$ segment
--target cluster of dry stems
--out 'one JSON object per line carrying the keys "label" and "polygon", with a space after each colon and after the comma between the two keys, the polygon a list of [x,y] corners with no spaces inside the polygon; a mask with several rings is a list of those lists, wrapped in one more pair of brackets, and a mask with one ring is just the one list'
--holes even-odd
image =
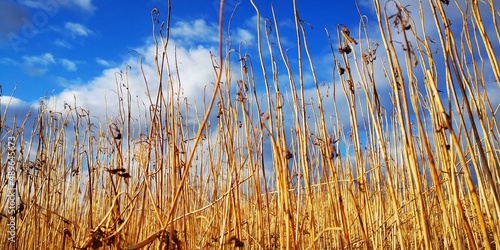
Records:
{"label": "cluster of dry stems", "polygon": [[[169,41],[169,17],[154,36],[157,52],[157,82],[145,82],[150,94],[145,106],[135,105],[126,79],[118,82],[119,115],[100,124],[85,108],[67,105],[63,113],[53,112],[41,102],[33,129],[26,122],[8,128],[2,115],[1,137],[14,136],[19,139],[17,186],[19,201],[16,242],[9,242],[6,234],[0,234],[0,249],[137,249],[141,248],[168,249],[493,249],[500,244],[500,175],[499,128],[497,122],[498,103],[491,103],[488,89],[500,86],[500,71],[494,49],[500,39],[497,23],[493,33],[486,32],[478,4],[488,5],[495,22],[497,14],[493,1],[467,1],[463,14],[461,33],[451,30],[444,2],[429,0],[432,13],[415,13],[420,21],[413,20],[406,7],[393,0],[384,3],[374,0],[381,36],[379,43],[370,41],[365,18],[361,18],[359,35],[340,24],[337,30],[337,44],[331,43],[333,62],[333,89],[338,85],[342,93],[325,93],[325,87],[318,82],[307,42],[307,24],[299,18],[300,10],[295,9],[297,64],[292,66],[280,39],[280,30],[275,15],[263,22],[256,4],[258,53],[253,57],[229,45],[224,49],[222,13],[220,18],[219,55],[213,55],[214,87],[202,111],[193,108],[175,91],[182,83],[173,77],[178,62],[168,61],[165,52]],[[1,167],[0,211],[4,211],[6,162],[3,157]],[[307,100],[304,74],[312,75],[316,93],[314,100]],[[378,70],[382,70],[391,93],[381,93]],[[426,29],[429,25],[437,29],[437,37],[428,37]],[[278,65],[283,66],[289,79],[279,79]],[[339,100],[347,103],[347,110],[337,110]],[[484,78],[486,72],[494,77],[498,86]],[[241,69],[231,69],[235,55]],[[340,119],[347,112],[350,122],[344,125]],[[391,98],[390,106],[382,104],[387,95]],[[257,60],[262,68],[252,67]],[[158,19],[156,8],[151,15]],[[135,115],[132,110],[144,110]]]}

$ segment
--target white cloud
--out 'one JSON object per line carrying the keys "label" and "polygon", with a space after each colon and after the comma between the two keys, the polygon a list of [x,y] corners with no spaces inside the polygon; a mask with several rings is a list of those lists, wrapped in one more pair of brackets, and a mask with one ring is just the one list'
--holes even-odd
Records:
{"label": "white cloud", "polygon": [[[64,102],[74,103],[76,98],[77,105],[88,109],[96,116],[102,118],[106,116],[106,107],[108,107],[108,115],[113,116],[119,101],[116,95],[117,86],[121,87],[120,72],[124,71],[122,77],[128,76],[129,89],[135,103],[139,102],[149,104],[146,87],[142,73],[143,70],[151,90],[150,96],[155,96],[157,92],[158,77],[154,60],[156,56],[155,45],[151,41],[147,44],[134,50],[142,56],[142,70],[140,63],[140,57],[132,53],[123,61],[116,64],[99,57],[95,58],[95,63],[108,68],[98,76],[86,83],[71,84],[71,80],[64,81],[66,88],[63,92],[51,97],[47,103],[52,104],[51,109],[62,110]],[[217,29],[206,31],[207,27],[216,27],[216,25],[207,23],[201,19],[188,22],[179,22],[172,26],[173,34],[167,50],[171,69],[170,73],[174,82],[174,91],[179,94],[182,98],[186,98],[191,105],[199,105],[200,110],[203,104],[205,88],[211,89],[214,81],[214,69],[210,52],[215,51],[218,44],[217,35]],[[247,39],[252,39],[251,35],[243,30],[238,30],[238,36]],[[70,60],[56,60],[70,70],[72,65]],[[199,41],[194,38],[203,38],[204,45],[191,46]],[[175,69],[175,55],[177,59],[178,75]],[[167,73],[163,82],[167,83]],[[166,90],[168,85],[164,84]],[[187,44],[186,41],[193,41]],[[159,50],[159,55],[163,54]]]}
{"label": "white cloud", "polygon": [[111,66],[111,63],[106,60],[105,60],[101,58],[97,57],[95,60],[98,64],[102,66],[107,67]]}
{"label": "white cloud", "polygon": [[[142,74],[139,57],[132,54],[130,58],[122,62],[119,66],[104,70],[101,75],[96,77],[86,84],[77,84],[68,86],[64,91],[57,95],[51,97],[47,103],[52,104],[51,108],[58,110],[62,109],[64,103],[75,103],[75,99],[77,105],[90,110],[93,115],[101,118],[105,117],[107,106],[110,116],[115,116],[116,108],[119,104],[116,94],[117,86],[121,87],[124,82],[120,82],[120,71],[127,70],[127,74],[123,73],[123,79],[127,75],[128,79],[129,89],[135,101],[149,105],[146,87]],[[181,84],[181,89],[175,87],[175,91],[188,99],[190,104],[194,104],[196,101],[198,105],[204,104],[198,100],[203,100],[203,88],[215,81],[213,77],[213,68],[211,62],[210,51],[215,49],[201,46],[190,49],[185,48],[172,41],[172,45],[168,49],[169,60],[173,63],[175,50],[177,53],[177,59]],[[151,89],[150,96],[155,96],[157,92],[153,86],[157,86],[157,81],[156,66],[154,65],[155,51],[155,45],[149,44],[135,50],[141,53],[143,60],[142,69],[145,74]],[[102,65],[110,65],[107,61],[96,57],[96,62]],[[172,71],[174,82],[177,77]],[[173,86],[178,86],[177,81]]]}
{"label": "white cloud", "polygon": [[40,76],[45,74],[48,70],[47,68],[40,68],[29,66],[28,66],[24,68],[24,70],[28,75],[33,76]]}
{"label": "white cloud", "polygon": [[28,74],[33,75],[41,75],[45,74],[48,70],[48,66],[57,64],[63,66],[66,70],[71,71],[76,71],[77,67],[76,62],[64,58],[60,59],[55,58],[51,53],[45,53],[40,55],[34,56],[23,56],[23,65],[24,69]]}
{"label": "white cloud", "polygon": [[65,29],[70,33],[73,38],[77,36],[87,37],[88,36],[92,34],[93,34],[93,32],[85,26],[78,23],[68,22],[66,23],[65,24]]}
{"label": "white cloud", "polygon": [[248,30],[240,28],[237,28],[236,33],[232,36],[234,36],[233,41],[236,42],[241,42],[243,41],[249,44],[253,44],[254,42],[255,36]]}
{"label": "white cloud", "polygon": [[60,59],[60,63],[69,71],[76,71],[77,69],[76,63],[70,60],[66,59]]}
{"label": "white cloud", "polygon": [[71,45],[65,40],[59,39],[55,39],[54,41],[54,45],[65,48],[71,48]]}
{"label": "white cloud", "polygon": [[19,3],[25,6],[36,9],[41,9],[46,11],[53,15],[63,6],[70,8],[75,8],[81,9],[88,12],[92,12],[96,9],[91,0],[80,0],[68,1],[54,0],[46,1],[24,0],[18,0]]}
{"label": "white cloud", "polygon": [[18,63],[18,62],[10,58],[4,57],[2,58],[0,58],[0,64],[13,65],[19,64]]}
{"label": "white cloud", "polygon": [[[58,110],[63,110],[65,102],[71,105],[76,105],[86,109],[90,110],[91,114],[100,118],[105,118],[105,111],[102,107],[116,107],[118,104],[114,95],[116,87],[115,80],[115,72],[119,72],[117,68],[104,71],[101,76],[96,77],[95,79],[83,85],[77,84],[68,86],[65,90],[58,94],[49,98],[47,103],[51,109]],[[110,102],[105,103],[106,98]]]}
{"label": "white cloud", "polygon": [[91,12],[92,12],[96,9],[92,2],[92,0],[75,0],[74,3],[76,5],[84,10]]}
{"label": "white cloud", "polygon": [[205,42],[218,42],[218,27],[215,23],[207,24],[203,19],[197,19],[193,21],[180,21],[175,23],[171,30],[171,34],[173,38],[179,41],[190,44],[196,42],[197,44]]}
{"label": "white cloud", "polygon": [[54,64],[56,63],[54,58],[52,54],[50,53],[46,53],[38,56],[23,56],[24,63],[28,65],[39,65],[46,66],[50,64]]}
{"label": "white cloud", "polygon": [[87,84],[87,82],[84,82],[80,77],[69,79],[63,77],[57,76],[59,77],[55,77],[54,82],[60,86],[64,88],[70,88],[74,86],[83,85]]}
{"label": "white cloud", "polygon": [[42,1],[26,0],[23,0],[19,1],[21,4],[31,8],[40,9],[47,9],[47,8],[46,4]]}
{"label": "white cloud", "polygon": [[[7,106],[11,108],[16,107],[26,107],[30,105],[26,102],[18,98],[9,96],[0,96],[0,103],[4,104],[1,106]],[[3,109],[2,112],[3,114]]]}

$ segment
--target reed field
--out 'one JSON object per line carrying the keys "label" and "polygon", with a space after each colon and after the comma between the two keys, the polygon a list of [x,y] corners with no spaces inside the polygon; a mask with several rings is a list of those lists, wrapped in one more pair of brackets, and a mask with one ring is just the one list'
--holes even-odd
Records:
{"label": "reed field", "polygon": [[[209,55],[214,77],[203,91],[205,99],[194,104],[182,96],[183,77],[177,74],[179,65],[166,52],[169,45],[170,10],[152,10],[152,38],[156,45],[156,58],[143,58],[156,62],[156,77],[143,77],[148,97],[139,101],[130,88],[125,69],[121,79],[117,79],[115,97],[120,105],[106,108],[115,112],[105,117],[94,117],[92,111],[75,103],[67,103],[59,110],[53,110],[48,100],[42,100],[30,113],[8,118],[9,103],[4,95],[1,105],[0,225],[6,229],[11,215],[16,217],[15,242],[10,242],[8,233],[0,234],[0,249],[495,249],[500,243],[500,133],[497,121],[500,97],[494,95],[500,88],[498,2],[472,0],[460,6],[462,22],[450,24],[446,9],[457,2],[432,0],[413,1],[412,6],[432,5],[431,11],[412,11],[397,1],[372,1],[379,20],[370,20],[359,14],[359,27],[347,27],[339,23],[336,30],[324,30],[324,42],[331,47],[330,83],[317,81],[316,63],[308,51],[308,20],[300,20],[300,8],[291,13],[296,30],[294,58],[289,58],[280,36],[280,27],[272,5],[258,6],[251,1],[257,16],[255,28],[257,54],[247,54],[227,32],[232,17],[221,7],[218,50]],[[367,21],[380,33],[381,40],[371,41]],[[260,16],[261,8],[271,8],[273,16]],[[12,211],[9,197],[14,191],[17,201]],[[438,34],[430,38],[426,31],[432,27]],[[15,180],[16,187],[9,186]]]}

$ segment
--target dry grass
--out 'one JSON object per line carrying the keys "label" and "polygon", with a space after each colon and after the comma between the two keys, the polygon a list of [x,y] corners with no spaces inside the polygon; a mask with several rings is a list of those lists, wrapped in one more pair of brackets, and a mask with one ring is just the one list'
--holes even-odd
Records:
{"label": "dry grass", "polygon": [[[380,44],[370,41],[362,17],[358,37],[344,25],[338,25],[336,44],[332,44],[334,86],[341,86],[342,93],[329,92],[318,82],[307,44],[307,24],[295,16],[299,66],[293,69],[281,44],[278,24],[274,16],[264,23],[257,23],[256,31],[271,30],[278,40],[272,41],[271,34],[258,32],[258,55],[252,58],[237,48],[223,48],[223,21],[221,17],[219,55],[213,56],[214,80],[213,93],[208,95],[203,111],[190,108],[175,91],[178,80],[163,76],[176,71],[177,65],[158,52],[158,82],[145,82],[150,94],[143,107],[134,101],[127,85],[117,84],[118,115],[101,122],[92,117],[90,111],[75,105],[67,105],[63,113],[54,112],[41,102],[34,126],[16,120],[10,128],[2,115],[1,141],[10,136],[18,138],[16,155],[18,204],[16,243],[9,243],[7,234],[0,234],[1,249],[140,249],[280,249],[495,249],[500,243],[499,160],[499,128],[496,120],[498,103],[491,103],[488,91],[492,84],[484,78],[485,72],[491,72],[500,87],[500,73],[492,43],[498,45],[500,34],[485,33],[477,1],[472,1],[463,16],[463,32],[453,32],[447,24],[445,1],[429,1],[436,6],[433,13],[414,13],[421,21],[411,19],[406,9],[395,1],[384,3],[374,0],[382,39]],[[391,106],[382,106],[380,100],[389,95],[377,91],[376,70],[382,70],[390,87]],[[7,195],[7,161],[2,157],[0,207],[5,216]],[[307,99],[304,78],[306,73],[313,76],[316,92],[314,100]],[[159,51],[163,51],[169,40],[168,31],[154,37]],[[277,64],[282,65],[289,76],[287,86],[278,77]],[[438,37],[430,38],[425,32],[429,25],[438,29]],[[487,2],[493,16],[497,15],[493,0]],[[337,110],[340,100],[347,102],[347,110]],[[342,114],[349,114],[349,123],[344,125],[340,119]],[[230,68],[235,55],[241,69]],[[258,95],[257,85],[265,86],[265,94]],[[255,72],[261,70],[264,77],[257,80]],[[2,155],[7,155],[7,145],[2,144]],[[374,66],[382,59],[382,69]],[[252,67],[257,60],[262,68]],[[21,142],[21,138],[30,138],[28,143]],[[144,110],[134,115],[131,110]],[[275,57],[264,57],[265,52]],[[2,216],[2,225],[8,217]]]}

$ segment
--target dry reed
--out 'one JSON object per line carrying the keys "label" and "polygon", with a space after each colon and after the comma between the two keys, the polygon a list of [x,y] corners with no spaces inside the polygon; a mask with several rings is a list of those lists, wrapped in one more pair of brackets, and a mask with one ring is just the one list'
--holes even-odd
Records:
{"label": "dry reed", "polygon": [[[495,249],[500,243],[500,173],[499,130],[496,118],[499,104],[490,102],[485,72],[490,72],[500,85],[500,73],[494,49],[500,34],[495,23],[495,34],[486,34],[477,1],[468,2],[462,13],[462,33],[452,30],[446,15],[447,1],[428,0],[433,13],[413,13],[396,1],[384,3],[374,0],[381,37],[380,43],[370,41],[365,18],[361,17],[358,36],[346,26],[338,24],[336,45],[332,41],[328,30],[324,36],[330,40],[332,51],[332,86],[325,87],[318,81],[313,60],[308,48],[307,23],[299,18],[300,10],[294,9],[298,65],[292,65],[280,39],[280,28],[272,7],[272,17],[263,21],[258,6],[251,0],[257,15],[258,54],[252,57],[230,43],[225,49],[224,24],[221,7],[218,55],[213,55],[214,85],[202,110],[194,109],[176,91],[181,84],[176,61],[170,61],[164,52],[169,44],[170,7],[167,22],[156,28],[157,10],[152,12],[158,81],[144,80],[149,94],[143,105],[133,100],[126,77],[117,81],[118,115],[101,121],[92,117],[92,111],[65,103],[64,112],[54,112],[41,102],[32,128],[24,121],[13,120],[10,128],[6,123],[6,106],[1,122],[2,141],[11,136],[18,138],[16,156],[18,197],[16,243],[9,243],[7,234],[0,234],[1,249],[137,249],[142,248],[177,249]],[[1,166],[1,211],[7,211],[7,162],[4,156]],[[311,100],[303,77],[310,73],[315,87]],[[389,93],[381,93],[380,70],[390,85]],[[493,17],[498,14],[493,1],[485,1]],[[436,28],[438,37],[430,38],[425,29],[430,26]],[[285,68],[287,80],[279,78],[278,65]],[[8,146],[1,144],[2,155],[7,155]],[[240,68],[233,68],[235,55]],[[346,102],[346,111],[336,108]],[[340,119],[348,113],[347,125]],[[2,225],[8,219],[2,212]],[[254,68],[255,59],[261,67]]]}

